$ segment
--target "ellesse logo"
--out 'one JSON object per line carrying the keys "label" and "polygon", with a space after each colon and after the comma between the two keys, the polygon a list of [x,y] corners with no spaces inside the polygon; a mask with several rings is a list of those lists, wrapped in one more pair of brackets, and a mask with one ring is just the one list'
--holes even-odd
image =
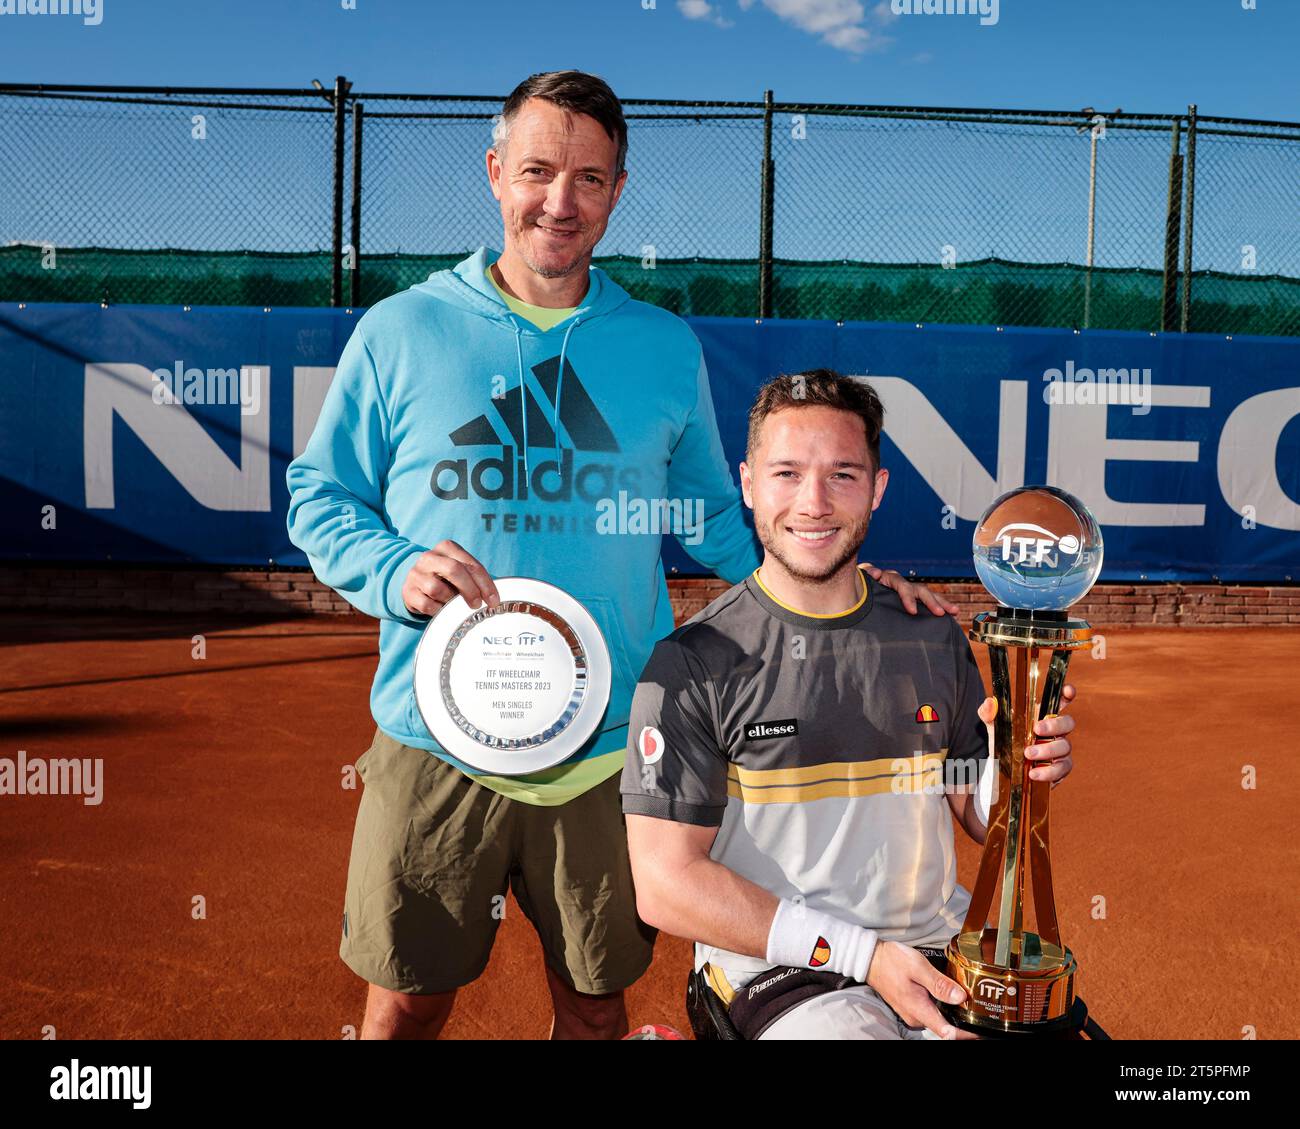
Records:
{"label": "ellesse logo", "polygon": [[918,723],[934,723],[940,720],[939,715],[933,706],[927,703],[920,706],[916,712],[915,719]]}
{"label": "ellesse logo", "polygon": [[638,738],[637,747],[645,764],[656,764],[662,757],[665,746],[661,733],[654,727],[643,727]]}
{"label": "ellesse logo", "polygon": [[797,718],[771,721],[760,721],[747,724],[744,729],[744,735],[747,740],[754,741],[797,735],[798,729]]}
{"label": "ellesse logo", "polygon": [[809,966],[813,968],[817,968],[825,965],[831,957],[831,949],[829,944],[824,937],[819,936],[809,961]]}

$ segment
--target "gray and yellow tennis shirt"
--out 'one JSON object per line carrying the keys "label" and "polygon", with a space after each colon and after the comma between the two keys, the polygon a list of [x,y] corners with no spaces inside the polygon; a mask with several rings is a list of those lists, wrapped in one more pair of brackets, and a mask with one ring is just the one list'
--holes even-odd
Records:
{"label": "gray and yellow tennis shirt", "polygon": [[[656,645],[635,692],[630,719],[630,747],[621,782],[624,812],[719,828],[711,858],[774,894],[877,930],[884,940],[942,946],[960,929],[970,895],[957,881],[952,818],[944,786],[977,780],[979,763],[988,753],[987,729],[977,715],[984,687],[969,644],[954,618],[907,614],[897,596],[862,573],[863,597],[853,609],[835,616],[807,615],[782,604],[764,588],[755,572]],[[737,989],[767,965],[763,960],[696,945],[696,967],[711,961]]]}

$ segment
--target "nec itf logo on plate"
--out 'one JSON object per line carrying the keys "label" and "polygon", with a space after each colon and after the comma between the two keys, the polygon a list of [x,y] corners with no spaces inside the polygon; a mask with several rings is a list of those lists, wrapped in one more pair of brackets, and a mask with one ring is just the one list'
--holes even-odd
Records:
{"label": "nec itf logo on plate", "polygon": [[797,719],[783,719],[785,720],[763,721],[750,723],[745,726],[744,733],[747,740],[754,741],[789,736],[794,736],[798,734],[798,726]]}
{"label": "nec itf logo on plate", "polygon": [[513,646],[517,644],[521,646],[532,646],[543,643],[545,636],[528,632],[522,632],[512,636],[483,636],[482,642],[489,645],[498,646]]}

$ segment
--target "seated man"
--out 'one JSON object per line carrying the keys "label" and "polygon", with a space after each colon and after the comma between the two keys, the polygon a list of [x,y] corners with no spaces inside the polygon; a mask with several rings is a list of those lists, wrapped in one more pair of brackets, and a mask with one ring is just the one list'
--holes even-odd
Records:
{"label": "seated man", "polygon": [[[931,998],[960,1003],[963,989],[935,969],[916,947],[946,945],[962,924],[970,894],[957,883],[952,815],[976,842],[984,842],[989,797],[978,803],[979,764],[990,764],[988,730],[997,702],[986,698],[971,648],[955,619],[907,616],[895,594],[873,582],[856,564],[871,516],[884,495],[889,473],[878,466],[883,407],[870,386],[825,369],[770,381],[751,408],[742,489],[766,553],[762,566],[657,645],[635,692],[629,728],[630,749],[621,786],[639,913],[648,924],[696,941],[696,969],[703,969],[745,1038],[974,1038],[946,1021]],[[1040,720],[1031,777],[1057,782],[1069,772],[1071,718]]]}

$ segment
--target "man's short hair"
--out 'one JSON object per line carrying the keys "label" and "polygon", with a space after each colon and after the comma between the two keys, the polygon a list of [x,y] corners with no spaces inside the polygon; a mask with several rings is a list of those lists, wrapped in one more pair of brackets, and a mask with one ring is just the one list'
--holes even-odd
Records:
{"label": "man's short hair", "polygon": [[507,99],[493,131],[493,147],[499,158],[503,158],[512,123],[522,106],[531,98],[538,98],[570,112],[585,114],[596,120],[617,145],[615,179],[623,172],[628,145],[627,130],[620,101],[605,81],[597,76],[576,70],[566,70],[534,74],[519,84]]}
{"label": "man's short hair", "polygon": [[791,408],[822,406],[852,412],[862,420],[874,470],[880,467],[879,452],[884,410],[878,394],[867,382],[845,376],[832,369],[821,368],[791,375],[781,375],[768,382],[759,391],[749,413],[746,461],[752,461],[763,422],[771,413]]}

